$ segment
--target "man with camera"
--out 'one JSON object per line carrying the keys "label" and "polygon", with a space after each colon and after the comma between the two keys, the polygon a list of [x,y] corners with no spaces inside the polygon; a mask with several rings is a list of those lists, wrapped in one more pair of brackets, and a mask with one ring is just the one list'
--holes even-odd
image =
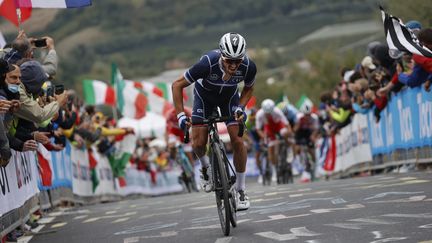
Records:
{"label": "man with camera", "polygon": [[7,52],[3,58],[10,64],[16,64],[19,60],[27,58],[33,59],[34,50],[38,49],[47,51],[44,57],[41,61],[43,69],[47,75],[51,78],[55,76],[57,69],[58,63],[58,59],[54,45],[54,41],[51,37],[47,36],[40,38],[27,37],[24,31],[20,31],[20,32],[16,39],[12,42],[11,46],[12,48]]}

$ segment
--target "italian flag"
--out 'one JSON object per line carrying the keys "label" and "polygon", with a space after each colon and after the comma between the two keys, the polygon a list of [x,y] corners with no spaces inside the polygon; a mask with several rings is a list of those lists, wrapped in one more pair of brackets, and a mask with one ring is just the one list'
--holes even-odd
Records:
{"label": "italian flag", "polygon": [[[148,93],[152,93],[162,98],[171,103],[173,103],[173,97],[171,89],[172,87],[172,83],[160,82],[153,83],[148,81],[141,81],[142,86],[143,84],[143,89]],[[183,95],[184,101],[188,101],[188,96],[187,96],[185,91],[183,91]]]}
{"label": "italian flag", "polygon": [[134,152],[136,145],[137,138],[135,134],[129,134],[125,136],[116,136],[116,152],[108,157],[113,173],[114,177],[119,179],[120,186],[124,185],[125,181],[120,178],[125,178],[125,170],[128,163],[131,157]]}
{"label": "italian flag", "polygon": [[306,95],[302,95],[298,101],[297,100],[296,107],[300,110],[302,110],[303,107],[307,105],[311,106],[309,107],[313,107],[312,109],[313,113],[314,111],[315,113],[314,108],[312,100],[309,99]]}
{"label": "italian flag", "polygon": [[158,86],[150,82],[143,81],[139,82],[129,81],[125,81],[128,82],[132,82],[134,85],[134,87],[142,92],[146,95],[148,102],[146,107],[146,111],[152,112],[157,114],[159,115],[163,115],[173,106],[171,102],[164,97],[164,92],[166,91],[161,90]]}
{"label": "italian flag", "polygon": [[83,84],[84,98],[86,103],[92,105],[104,105],[115,106],[116,102],[116,99],[115,90],[105,82],[97,80],[83,80]]}
{"label": "italian flag", "polygon": [[113,64],[112,69],[112,82],[114,86],[116,91],[117,101],[117,107],[121,112],[123,116],[130,118],[139,119],[145,116],[148,103],[148,100],[144,92],[138,88],[136,82],[124,80],[122,75],[119,70],[115,64]]}

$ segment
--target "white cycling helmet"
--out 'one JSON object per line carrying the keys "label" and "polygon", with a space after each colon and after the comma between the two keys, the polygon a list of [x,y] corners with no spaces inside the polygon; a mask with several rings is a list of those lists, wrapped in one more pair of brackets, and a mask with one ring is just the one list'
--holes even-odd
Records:
{"label": "white cycling helmet", "polygon": [[264,113],[269,114],[273,112],[275,105],[274,101],[270,99],[265,99],[261,104],[261,108],[263,109]]}
{"label": "white cycling helmet", "polygon": [[312,105],[308,103],[304,104],[301,108],[300,106],[300,112],[305,113],[303,114],[308,114],[312,113]]}
{"label": "white cycling helmet", "polygon": [[227,58],[234,59],[241,59],[245,56],[246,50],[246,41],[240,34],[232,32],[224,34],[220,40],[219,44],[219,48],[221,52],[222,55]]}

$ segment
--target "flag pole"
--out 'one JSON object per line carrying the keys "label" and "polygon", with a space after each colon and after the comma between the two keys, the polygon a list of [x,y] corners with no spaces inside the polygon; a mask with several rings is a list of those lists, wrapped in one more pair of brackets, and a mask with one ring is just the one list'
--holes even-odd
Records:
{"label": "flag pole", "polygon": [[117,93],[118,86],[117,84],[117,80],[118,79],[114,78],[114,71],[116,67],[116,66],[113,62],[112,65],[112,70],[111,85],[115,86],[114,87],[114,93],[116,97],[116,101],[114,106],[112,108],[113,117],[117,124],[118,119],[117,104],[117,98],[118,100]]}
{"label": "flag pole", "polygon": [[16,12],[18,21],[18,28],[20,32],[21,30],[21,26],[22,28],[21,23],[21,10],[18,6],[18,8],[16,8]]}

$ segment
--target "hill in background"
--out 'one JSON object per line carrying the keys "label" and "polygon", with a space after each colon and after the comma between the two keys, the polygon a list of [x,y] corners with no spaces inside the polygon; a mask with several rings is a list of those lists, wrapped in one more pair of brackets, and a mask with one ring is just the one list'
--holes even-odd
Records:
{"label": "hill in background", "polygon": [[[376,19],[378,13],[375,0],[357,1],[294,0],[288,1],[271,0],[263,1],[251,0],[235,1],[221,0],[217,1],[205,0],[172,1],[166,0],[104,0],[94,2],[92,7],[81,9],[53,10],[35,10],[32,18],[23,26],[30,36],[40,36],[49,35],[54,37],[60,57],[60,70],[56,80],[65,82],[67,86],[80,89],[79,84],[84,77],[109,81],[111,72],[110,67],[111,62],[116,62],[126,78],[136,78],[152,76],[168,69],[185,68],[194,62],[206,51],[217,47],[220,36],[225,32],[236,31],[246,37],[251,55],[257,60],[259,70],[263,75],[258,78],[265,81],[276,68],[283,67],[293,60],[304,58],[305,53],[316,47],[323,48],[328,45],[343,45],[370,36],[371,33],[358,33],[338,38],[338,43],[331,39],[327,40],[312,39],[307,42],[300,38],[308,35],[324,26],[352,22]],[[15,30],[2,21],[1,29],[9,41],[16,35]]]}

